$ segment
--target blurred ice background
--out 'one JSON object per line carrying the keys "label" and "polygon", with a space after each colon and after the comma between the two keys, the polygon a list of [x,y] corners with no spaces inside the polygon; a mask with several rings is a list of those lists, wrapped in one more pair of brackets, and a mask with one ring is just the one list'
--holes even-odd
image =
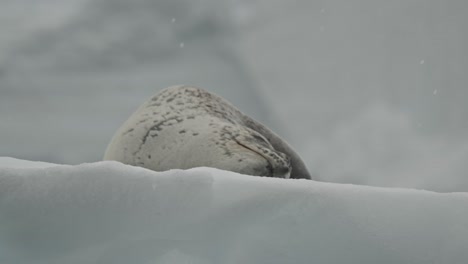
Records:
{"label": "blurred ice background", "polygon": [[112,135],[125,119],[148,97],[165,87],[176,84],[188,84],[205,88],[226,98],[248,114],[271,127],[291,143],[303,157],[312,173],[324,181],[363,184],[388,187],[409,187],[443,191],[468,191],[468,29],[468,2],[461,0],[440,1],[436,0],[300,0],[294,1],[266,0],[42,0],[0,0],[0,155],[49,162],[75,164],[100,160]]}

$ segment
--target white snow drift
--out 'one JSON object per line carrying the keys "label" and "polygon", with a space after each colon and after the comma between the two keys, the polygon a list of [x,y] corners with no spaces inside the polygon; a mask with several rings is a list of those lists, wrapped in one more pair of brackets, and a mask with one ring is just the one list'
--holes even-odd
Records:
{"label": "white snow drift", "polygon": [[103,162],[73,166],[38,164],[0,157],[0,263],[101,263],[244,263],[361,263],[431,263],[460,264],[468,262],[468,193],[445,194],[407,189],[380,188],[299,180],[290,180],[254,177],[208,168],[154,172],[113,162]]}

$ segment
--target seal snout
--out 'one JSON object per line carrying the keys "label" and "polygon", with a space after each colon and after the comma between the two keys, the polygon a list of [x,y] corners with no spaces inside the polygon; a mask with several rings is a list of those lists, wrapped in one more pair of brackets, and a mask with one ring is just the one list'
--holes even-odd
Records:
{"label": "seal snout", "polygon": [[270,159],[267,159],[270,164],[272,165],[273,171],[273,177],[289,178],[292,168],[291,169],[290,159],[288,156],[283,153],[276,151],[272,152],[273,155],[270,155]]}
{"label": "seal snout", "polygon": [[263,158],[268,164],[267,168],[269,172],[266,176],[282,178],[289,178],[292,170],[290,159],[287,155],[281,152],[275,150],[271,144],[263,136],[258,134],[255,132],[251,132],[251,133],[236,137],[236,140],[238,144],[250,150]]}
{"label": "seal snout", "polygon": [[281,166],[281,167],[274,168],[273,173],[274,173],[273,176],[275,177],[288,178],[290,177],[291,169],[290,167]]}

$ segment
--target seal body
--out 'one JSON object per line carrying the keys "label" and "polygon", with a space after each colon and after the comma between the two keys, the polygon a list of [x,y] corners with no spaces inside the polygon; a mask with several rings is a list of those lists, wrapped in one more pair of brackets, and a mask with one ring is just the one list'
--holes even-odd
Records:
{"label": "seal body", "polygon": [[212,167],[250,175],[289,178],[303,178],[310,179],[310,175],[301,159],[285,141],[258,122],[245,115],[224,99],[202,89],[186,86],[173,86],[161,91],[140,106],[115,134],[107,148],[104,160],[115,160],[126,164],[143,167],[157,171],[163,171],[171,169],[187,169],[195,167]]}

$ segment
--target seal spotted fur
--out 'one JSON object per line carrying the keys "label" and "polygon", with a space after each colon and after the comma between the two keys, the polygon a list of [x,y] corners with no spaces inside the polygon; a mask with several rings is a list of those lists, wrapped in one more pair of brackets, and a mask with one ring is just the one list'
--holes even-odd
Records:
{"label": "seal spotted fur", "polygon": [[173,86],[162,91],[144,103],[122,126],[113,137],[105,153],[104,160],[115,160],[127,164],[144,167],[156,171],[162,171],[170,169],[185,169],[204,166],[227,170],[250,175],[289,178],[302,178],[311,179],[310,175],[301,159],[287,143],[263,125],[242,113],[227,101],[202,89],[186,86]]}

